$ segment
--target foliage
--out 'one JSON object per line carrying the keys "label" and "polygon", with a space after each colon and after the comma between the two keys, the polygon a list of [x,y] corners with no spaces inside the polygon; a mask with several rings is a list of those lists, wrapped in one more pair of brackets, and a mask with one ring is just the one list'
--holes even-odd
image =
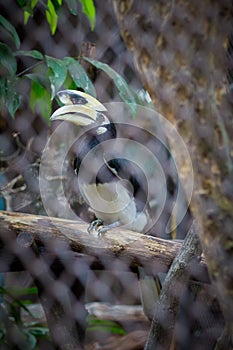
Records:
{"label": "foliage", "polygon": [[126,333],[126,331],[117,323],[113,321],[109,320],[105,320],[96,318],[95,316],[89,315],[88,318],[88,324],[87,331],[91,332],[92,331],[97,331],[106,332],[114,334],[125,335]]}
{"label": "foliage", "polygon": [[121,95],[122,100],[129,104],[130,108],[134,115],[136,112],[136,103],[135,99],[126,82],[123,77],[122,77],[116,72],[108,65],[90,58],[85,57],[84,59],[95,66],[95,67],[104,71],[114,82],[119,92],[120,97]]}
{"label": "foliage", "polygon": [[[95,90],[89,78],[77,60],[70,58],[65,58],[62,60],[47,56],[36,50],[24,51],[19,49],[21,44],[19,36],[15,28],[7,19],[0,15],[0,26],[6,33],[12,44],[13,48],[3,42],[0,42],[0,106],[3,111],[5,107],[13,118],[21,104],[22,96],[20,92],[20,84],[22,80],[26,80],[30,81],[30,99],[29,104],[33,111],[37,110],[48,121],[51,110],[52,100],[62,85],[66,88],[82,88],[90,94],[95,95]],[[29,0],[16,0],[22,8],[24,12],[24,23],[26,24],[30,17],[33,16],[35,9],[38,4],[44,5],[46,18],[50,26],[51,33],[54,34],[57,26],[58,13],[62,5],[62,0]],[[93,0],[80,0],[84,12],[88,18],[93,30],[95,23],[95,9]],[[36,62],[33,65],[22,72],[18,72],[18,60],[19,56],[30,57]],[[71,13],[77,16],[78,10],[78,0],[65,0],[66,3]]]}
{"label": "foliage", "polygon": [[[29,18],[33,16],[35,9],[38,4],[42,4],[45,10],[45,13],[48,24],[49,24],[52,35],[56,32],[58,18],[58,14],[61,9],[63,0],[29,0],[31,1],[24,0],[17,0],[18,3],[22,8],[24,12],[24,24],[28,23]],[[65,0],[71,14],[76,15],[78,14],[78,2],[80,2],[82,6],[82,11],[87,17],[90,23],[92,31],[95,26],[95,8],[93,0]]]}
{"label": "foliage", "polygon": [[[28,102],[33,112],[37,112],[42,115],[48,123],[52,107],[52,102],[58,90],[63,89],[81,89],[92,96],[96,96],[95,88],[86,72],[82,66],[80,61],[85,60],[107,74],[113,81],[116,86],[123,101],[127,103],[133,115],[136,113],[136,104],[145,104],[145,97],[132,90],[122,76],[121,76],[108,65],[102,62],[86,57],[66,57],[60,59],[46,55],[36,50],[20,50],[20,38],[14,26],[4,17],[0,15],[0,27],[5,30],[11,42],[11,47],[4,42],[0,42],[0,70],[1,74],[0,81],[0,108],[9,112],[13,118],[22,103],[22,93],[20,88],[22,81],[27,81],[30,85],[29,101]],[[62,0],[48,0],[46,10],[46,16],[49,23],[52,34],[56,29],[56,21],[53,15],[53,7],[56,14],[62,5]],[[28,1],[24,0],[17,0],[24,11],[25,24],[28,21],[29,17],[33,15],[35,8],[39,1],[35,0]],[[80,0],[83,6],[83,10],[90,20],[92,27],[94,27],[95,15],[94,5],[92,0]],[[24,58],[29,56],[33,62],[31,66],[20,72],[18,67],[19,58]],[[77,14],[77,0],[65,0],[71,13]]]}
{"label": "foliage", "polygon": [[[19,349],[30,350],[36,349],[38,344],[39,339],[44,338],[50,340],[48,327],[40,324],[34,317],[30,311],[28,305],[33,303],[28,298],[33,294],[37,294],[37,288],[33,287],[31,288],[15,289],[13,293],[6,289],[0,286],[0,295],[3,301],[0,304],[0,345],[8,345],[10,349],[15,339],[11,339],[13,334],[17,339],[18,346]],[[29,322],[23,322],[22,317],[22,310],[30,315],[31,321]],[[27,300],[24,299],[28,296]]]}
{"label": "foliage", "polygon": [[[0,29],[4,31],[10,43],[0,42],[0,110],[9,112],[12,118],[22,105],[23,95],[20,88],[22,82],[27,81],[30,85],[30,90],[28,103],[33,112],[39,112],[47,122],[51,114],[52,102],[57,92],[61,89],[82,89],[91,95],[96,96],[95,88],[88,75],[81,63],[85,60],[109,76],[116,86],[123,101],[128,104],[133,115],[136,111],[136,105],[148,103],[145,90],[141,90],[141,94],[138,94],[130,88],[124,78],[105,63],[86,57],[65,57],[61,59],[49,56],[37,50],[20,50],[21,44],[20,38],[15,28],[7,19],[0,15]],[[29,288],[18,290],[16,294],[0,286],[0,344],[9,345],[9,333],[12,327],[25,345],[24,350],[37,348],[39,338],[49,339],[49,331],[47,327],[40,324],[37,320],[26,323],[22,321],[22,309],[34,319],[28,306],[32,303],[29,299],[25,300],[25,296],[38,293],[36,288]],[[33,15],[37,6],[43,4],[45,17],[50,27],[51,35],[55,34],[60,11],[63,5],[62,0],[16,0],[24,12],[24,24],[26,24]],[[87,17],[93,30],[95,26],[95,8],[93,0],[64,0],[73,16],[78,14],[78,1],[82,6],[82,11]],[[126,334],[125,330],[116,322],[105,320],[100,320],[91,316],[88,319],[88,331],[100,331],[118,334]],[[32,65],[27,67],[23,71],[19,71],[19,59],[28,57],[32,60]]]}
{"label": "foliage", "polygon": [[[19,349],[29,350],[38,349],[38,341],[43,338],[44,339],[50,340],[49,330],[47,326],[43,325],[35,319],[28,306],[32,305],[31,296],[39,294],[36,287],[24,288],[18,288],[8,289],[0,287],[0,346],[4,344],[10,347],[12,346],[12,340],[14,343],[14,339],[11,339],[12,335],[10,336],[12,329],[14,330],[14,334],[21,345],[19,345]],[[95,316],[89,315],[87,319],[88,324],[87,331],[90,332],[96,331],[122,335],[126,334],[126,331],[116,322],[109,320],[98,319]],[[30,322],[24,322],[22,318],[22,310],[30,316]]]}

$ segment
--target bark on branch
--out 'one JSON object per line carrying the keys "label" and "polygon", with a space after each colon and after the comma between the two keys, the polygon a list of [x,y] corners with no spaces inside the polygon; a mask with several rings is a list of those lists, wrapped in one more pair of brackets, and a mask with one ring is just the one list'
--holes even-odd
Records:
{"label": "bark on branch", "polygon": [[183,245],[177,255],[165,279],[161,293],[155,307],[153,320],[152,322],[150,334],[146,345],[145,350],[151,350],[168,349],[172,341],[173,333],[177,316],[179,306],[180,296],[183,294],[189,279],[189,272],[187,267],[195,260],[197,256],[201,254],[201,246],[193,224],[193,225],[185,239]]}
{"label": "bark on branch", "polygon": [[[0,214],[1,228],[0,237],[2,249],[0,253],[0,271],[19,270],[23,268],[19,263],[17,252],[17,247],[26,249],[26,247],[36,245],[42,255],[54,253],[51,247],[54,247],[56,240],[62,242],[71,248],[74,257],[80,254],[84,254],[90,257],[92,267],[110,267],[109,263],[116,257],[124,261],[133,269],[139,266],[143,266],[149,274],[155,275],[159,272],[167,272],[173,260],[182,246],[182,242],[165,240],[149,236],[126,230],[114,229],[108,232],[101,238],[87,233],[87,225],[83,223],[69,220],[20,213],[1,211]],[[203,282],[209,282],[206,266],[204,259],[201,257],[199,262],[190,267],[190,273],[193,278]],[[16,242],[16,247],[12,248],[12,242]]]}

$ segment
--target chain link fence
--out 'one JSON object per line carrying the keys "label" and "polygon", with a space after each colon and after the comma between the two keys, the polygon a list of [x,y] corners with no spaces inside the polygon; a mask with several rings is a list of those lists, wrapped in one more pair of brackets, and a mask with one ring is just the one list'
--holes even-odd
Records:
{"label": "chain link fence", "polygon": [[[58,123],[48,124],[37,112],[33,113],[28,105],[29,85],[24,81],[21,88],[23,93],[22,105],[13,120],[4,110],[0,115],[1,147],[1,210],[24,213],[30,216],[5,216],[2,225],[0,258],[1,280],[0,323],[0,349],[104,349],[143,349],[150,329],[150,322],[144,314],[141,304],[137,265],[133,256],[124,257],[111,250],[108,255],[108,245],[87,233],[87,227],[93,216],[80,201],[75,191],[77,183],[72,167],[72,140],[78,140],[74,130]],[[107,105],[114,122],[118,125],[118,143],[106,146],[135,161],[143,171],[148,187],[148,200],[156,199],[153,209],[153,222],[148,233],[163,239],[184,239],[192,223],[192,217],[188,207],[190,198],[186,199],[180,183],[175,161],[170,153],[165,134],[170,133],[174,136],[174,129],[157,115],[156,111],[139,106],[137,116],[133,118],[121,100],[114,82],[104,73],[84,64],[95,86],[99,100]],[[48,25],[45,19],[42,5],[38,7],[28,24],[23,25],[23,12],[14,0],[0,3],[1,14],[14,24],[22,41],[21,50],[37,50],[60,59],[66,56],[79,57],[90,41],[94,46],[93,58],[109,65],[125,78],[128,84],[138,95],[143,94],[148,98],[136,72],[131,55],[127,50],[120,35],[113,9],[110,1],[96,3],[96,25],[93,32],[85,16],[79,11],[77,16],[71,15],[66,6],[62,7],[55,36],[50,35]],[[222,334],[224,321],[206,272],[189,280],[179,297],[179,309],[171,349],[214,349],[217,338]],[[158,275],[162,284],[171,262],[156,264],[153,259],[147,274]],[[19,58],[19,71],[23,71],[32,64],[30,58]],[[72,222],[49,221],[47,216],[76,220]],[[69,228],[75,236],[75,221],[77,221],[77,242],[69,234]],[[174,213],[178,218],[178,227],[172,220]],[[181,151],[186,157],[186,148],[182,143]],[[0,40],[7,42],[4,31]],[[53,101],[53,110],[59,107]],[[173,247],[180,248],[178,240]],[[175,135],[180,144],[179,135]],[[135,242],[135,250],[139,249]]]}

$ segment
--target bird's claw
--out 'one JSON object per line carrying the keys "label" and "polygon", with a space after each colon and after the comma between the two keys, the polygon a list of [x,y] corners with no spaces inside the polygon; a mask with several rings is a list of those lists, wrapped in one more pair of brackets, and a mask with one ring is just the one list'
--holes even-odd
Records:
{"label": "bird's claw", "polygon": [[109,229],[109,227],[107,226],[103,226],[103,227],[98,229],[98,237],[101,237],[103,233],[106,233]]}
{"label": "bird's claw", "polygon": [[[99,237],[101,237],[103,233],[105,233],[111,229],[116,227],[120,226],[120,222],[118,221],[117,221],[108,225],[103,225],[103,221],[101,219],[97,219],[93,221],[92,221],[87,229],[88,233],[92,233],[93,231],[97,231],[98,238]],[[99,226],[102,226],[100,229]]]}
{"label": "bird's claw", "polygon": [[94,231],[98,231],[98,236],[99,234],[99,230],[102,230],[100,229],[97,230],[98,227],[102,225],[103,225],[103,223],[101,219],[97,219],[93,221],[92,221],[88,227],[87,230],[89,234],[93,232]]}

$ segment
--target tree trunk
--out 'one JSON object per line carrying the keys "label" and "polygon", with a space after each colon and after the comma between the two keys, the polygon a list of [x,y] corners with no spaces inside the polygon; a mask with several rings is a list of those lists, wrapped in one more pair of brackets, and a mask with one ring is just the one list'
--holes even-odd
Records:
{"label": "tree trunk", "polygon": [[[121,1],[113,0],[114,7],[122,36],[128,49],[132,51],[136,66],[145,87],[149,92],[158,111],[176,126],[187,146],[192,160],[195,178],[195,188],[191,205],[192,210],[197,222],[197,230],[199,234],[213,284],[216,288],[218,298],[225,318],[228,337],[232,337],[233,331],[233,280],[232,276],[233,256],[233,160],[233,135],[232,108],[227,83],[227,70],[232,59],[228,52],[232,17],[231,1],[213,1],[209,0],[192,2],[180,0],[171,1],[153,0],[142,1],[136,0]],[[183,163],[181,177],[187,182],[191,172]]]}

